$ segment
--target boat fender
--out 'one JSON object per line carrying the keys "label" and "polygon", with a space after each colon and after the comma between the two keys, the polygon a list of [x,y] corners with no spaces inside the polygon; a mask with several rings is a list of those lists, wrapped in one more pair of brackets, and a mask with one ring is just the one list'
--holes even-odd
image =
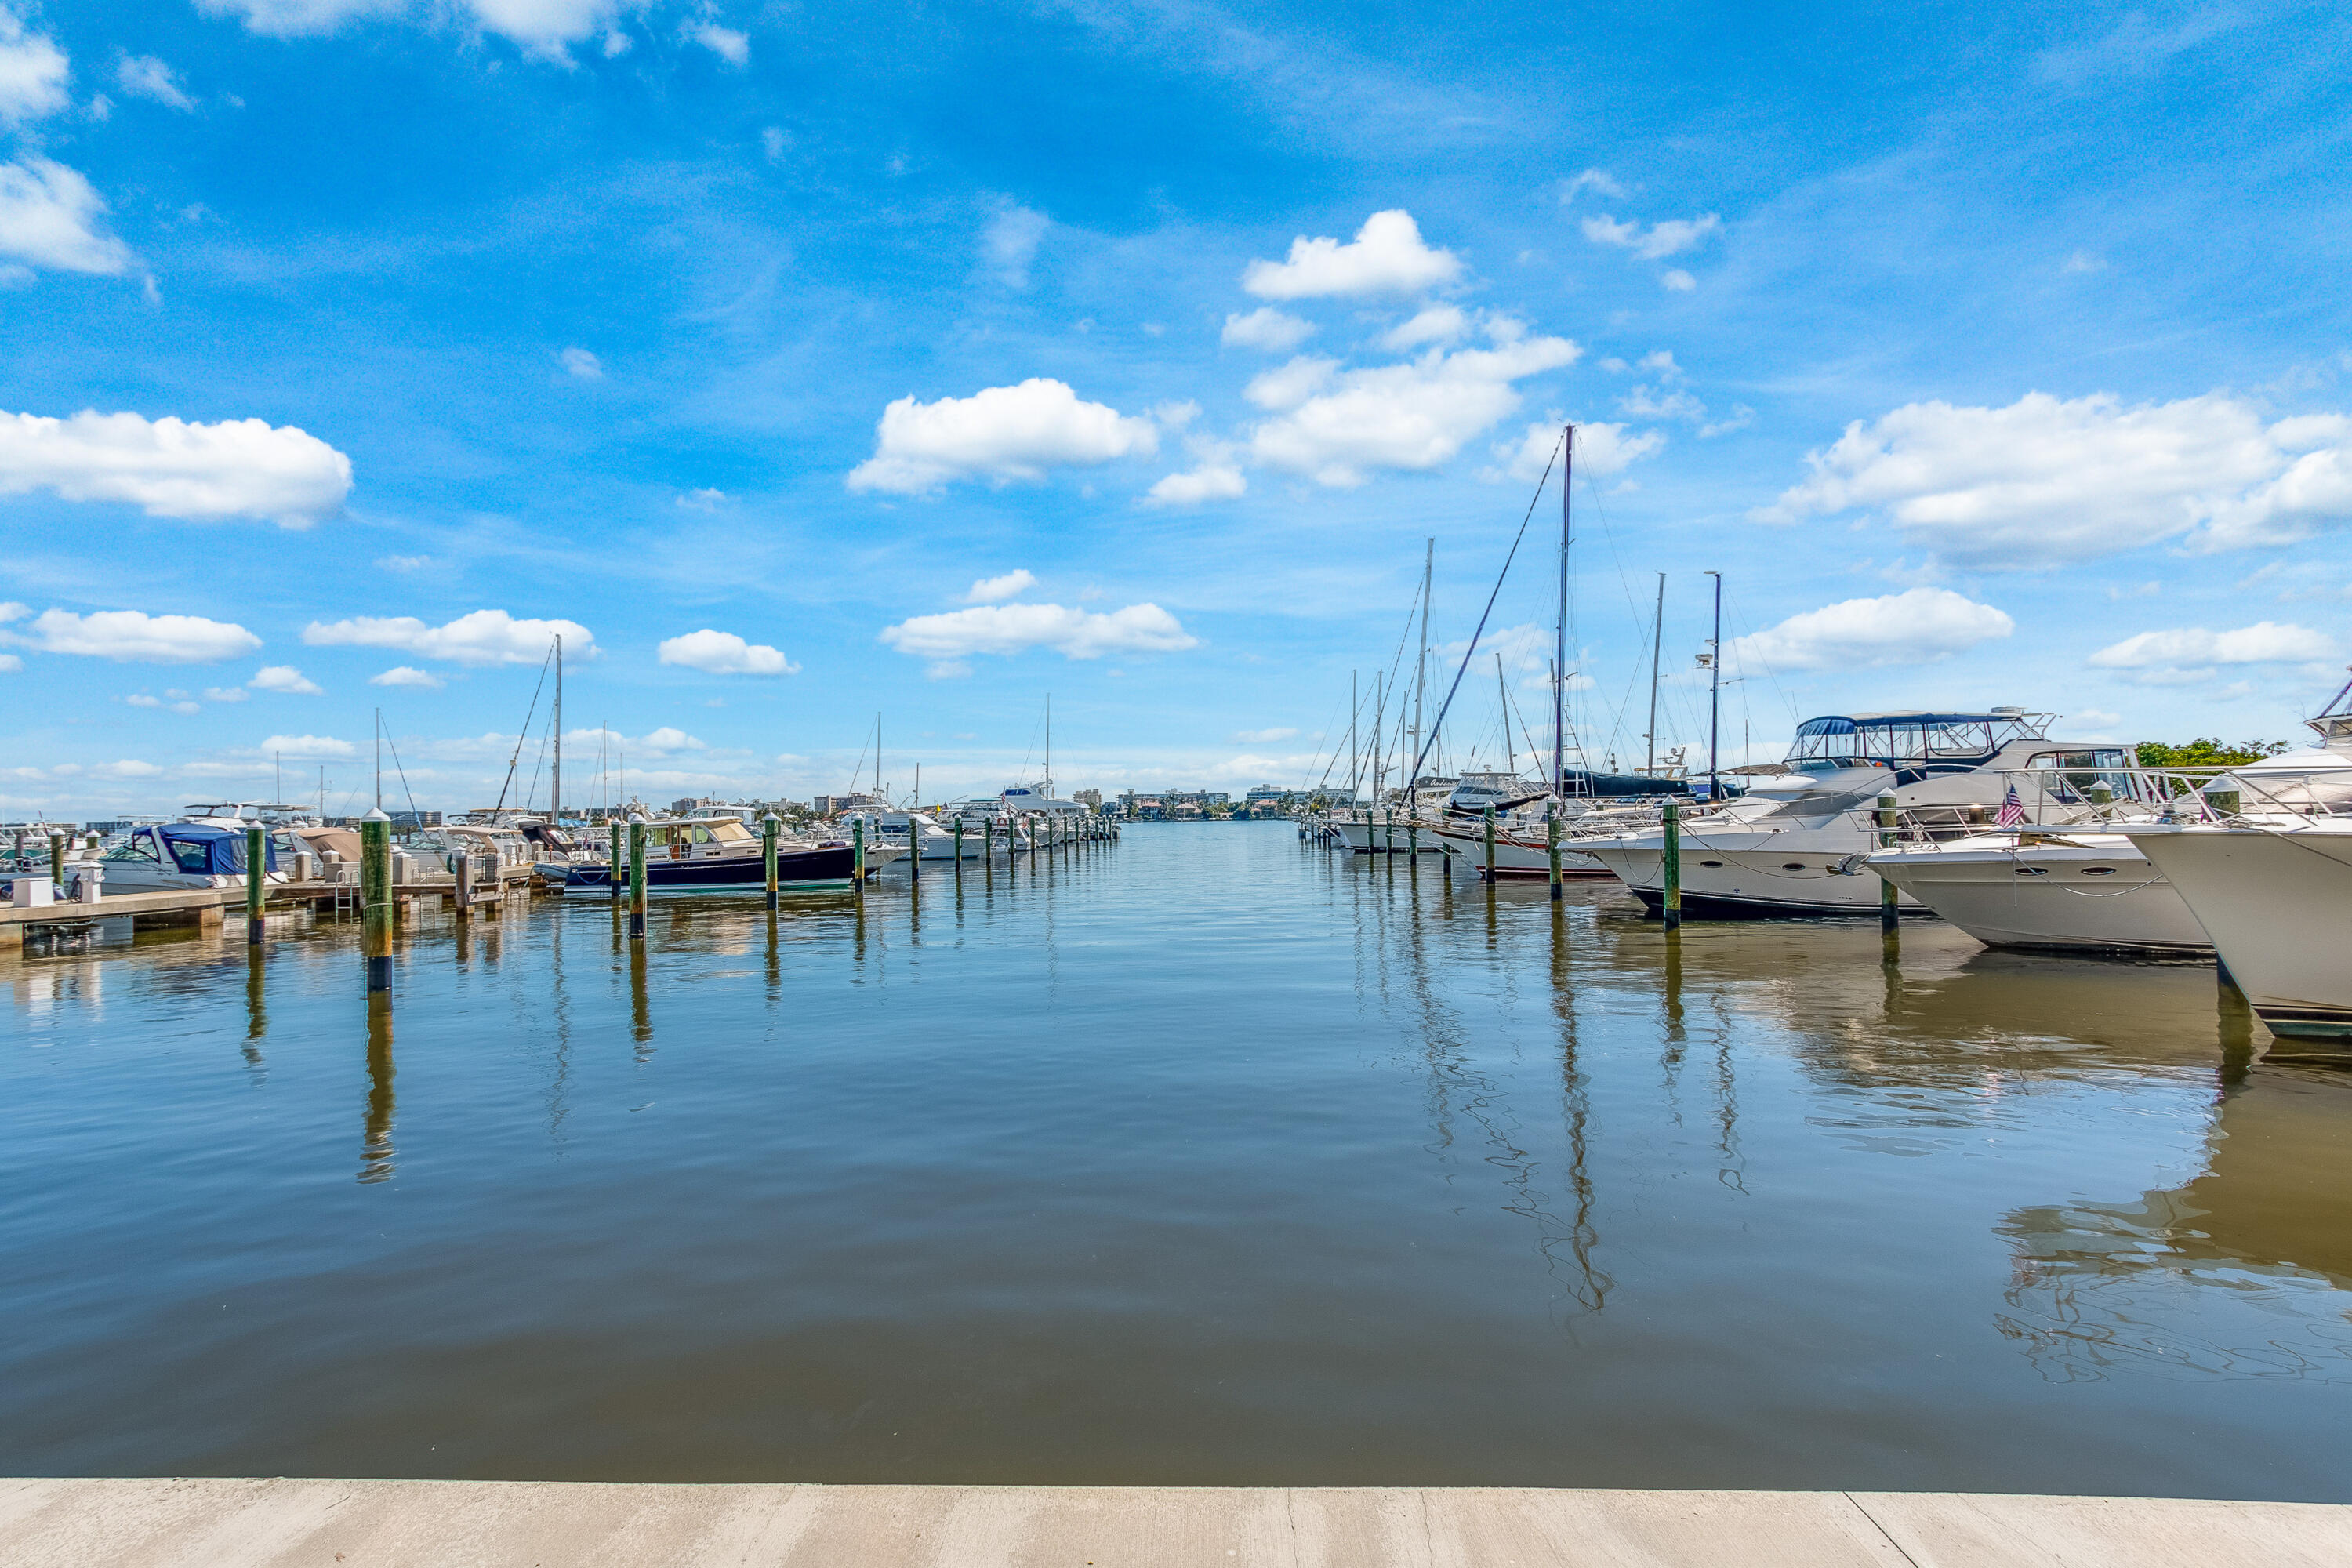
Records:
{"label": "boat fender", "polygon": [[1860,852],[1844,857],[1830,867],[1831,874],[1841,876],[1853,876],[1860,872],[1868,857],[1867,852]]}

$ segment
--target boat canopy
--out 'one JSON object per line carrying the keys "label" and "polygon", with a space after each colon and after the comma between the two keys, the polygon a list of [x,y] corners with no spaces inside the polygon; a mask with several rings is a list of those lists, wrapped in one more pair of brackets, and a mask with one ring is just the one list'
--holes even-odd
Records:
{"label": "boat canopy", "polygon": [[[222,828],[186,824],[165,825],[153,830],[177,870],[189,875],[244,875],[247,868],[245,834]],[[275,849],[265,841],[265,871],[276,871]]]}
{"label": "boat canopy", "polygon": [[2013,710],[1969,711],[1913,711],[1819,716],[1801,722],[1785,763],[1796,771],[1818,773],[1859,766],[1885,767],[1908,783],[1931,773],[1970,771],[1988,763],[2006,743],[2042,738],[2042,716]]}

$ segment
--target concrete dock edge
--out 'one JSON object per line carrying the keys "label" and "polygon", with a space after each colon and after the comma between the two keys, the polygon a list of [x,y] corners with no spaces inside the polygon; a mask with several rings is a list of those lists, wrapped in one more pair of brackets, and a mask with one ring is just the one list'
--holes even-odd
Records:
{"label": "concrete dock edge", "polygon": [[1174,1568],[1178,1565],[1261,1564],[1318,1568],[1562,1565],[1571,1568],[1724,1568],[1727,1565],[1901,1568],[2316,1568],[2352,1563],[2352,1506],[2215,1500],[1981,1494],[1414,1488],[1286,1489],[761,1485],[225,1479],[19,1479],[0,1480],[0,1564],[7,1568],[201,1568],[210,1564],[404,1568],[408,1565],[823,1565],[826,1568]]}

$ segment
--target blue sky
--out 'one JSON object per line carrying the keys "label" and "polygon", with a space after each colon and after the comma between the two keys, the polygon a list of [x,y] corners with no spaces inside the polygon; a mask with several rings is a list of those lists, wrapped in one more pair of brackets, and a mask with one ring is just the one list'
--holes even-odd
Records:
{"label": "blue sky", "polygon": [[[623,4],[620,0],[153,0],[16,7],[0,28],[0,816],[83,815],[268,793],[274,755],[338,806],[366,786],[372,710],[381,706],[422,805],[494,799],[555,623],[568,623],[569,796],[595,795],[599,748],[649,797],[839,790],[879,711],[890,784],[935,798],[1032,773],[1048,691],[1063,787],[1312,782],[1349,686],[1392,661],[1428,537],[1437,540],[1432,643],[1459,651],[1533,492],[1555,422],[1577,420],[1576,719],[1594,759],[1639,757],[1654,574],[1666,572],[1664,744],[1699,742],[1708,568],[1726,575],[1729,743],[1776,755],[1796,716],[1840,709],[2012,703],[2063,712],[2070,734],[2288,736],[2352,655],[2352,325],[2347,325],[2347,15],[2326,5],[2030,7],[1420,6]],[[1540,729],[1555,489],[1495,614],[1515,700]],[[1480,658],[1445,759],[1497,753],[1494,667]]]}

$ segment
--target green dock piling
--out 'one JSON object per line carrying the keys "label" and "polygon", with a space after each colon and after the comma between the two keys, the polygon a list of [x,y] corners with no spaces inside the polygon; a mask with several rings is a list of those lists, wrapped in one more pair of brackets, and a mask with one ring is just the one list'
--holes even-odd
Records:
{"label": "green dock piling", "polygon": [[1560,825],[1558,817],[1556,802],[1548,802],[1546,810],[1548,847],[1549,896],[1555,903],[1562,899],[1562,880],[1560,842]]}
{"label": "green dock piling", "polygon": [[263,942],[264,922],[265,873],[267,863],[267,836],[264,828],[255,826],[247,828],[246,836],[247,881],[247,932],[248,945],[258,945]]}
{"label": "green dock piling", "polygon": [[1486,879],[1491,887],[1496,880],[1496,813],[1491,802],[1484,809],[1484,841]]}
{"label": "green dock piling", "polygon": [[1662,846],[1663,890],[1662,913],[1664,928],[1668,932],[1677,931],[1682,922],[1681,870],[1679,835],[1680,826],[1678,803],[1670,799],[1664,804],[1662,815],[1663,841]]}
{"label": "green dock piling", "polygon": [[[1890,794],[1879,796],[1877,804],[1878,842],[1881,848],[1894,848],[1897,843],[1897,808],[1895,796]],[[1879,912],[1881,931],[1890,938],[1896,933],[1898,927],[1897,888],[1882,875],[1881,881]]]}
{"label": "green dock piling", "polygon": [[772,810],[762,817],[762,850],[766,907],[772,911],[779,906],[779,868],[778,865],[780,818]]}
{"label": "green dock piling", "polygon": [[391,841],[389,818],[378,807],[361,820],[362,903],[367,991],[373,1000],[381,997],[388,1006],[392,957],[391,936]]}
{"label": "green dock piling", "polygon": [[633,942],[642,942],[646,934],[646,829],[645,823],[633,821],[628,826],[629,879],[629,936]]}

